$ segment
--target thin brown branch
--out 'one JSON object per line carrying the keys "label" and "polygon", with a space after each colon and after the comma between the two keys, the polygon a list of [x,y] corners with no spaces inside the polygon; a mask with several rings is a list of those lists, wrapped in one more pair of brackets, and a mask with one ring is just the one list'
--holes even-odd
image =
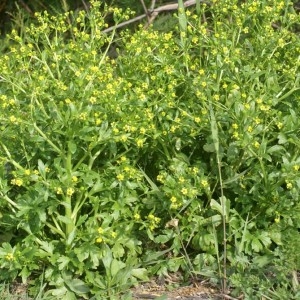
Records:
{"label": "thin brown branch", "polygon": [[156,2],[156,0],[152,0],[150,8],[150,10],[154,10]]}
{"label": "thin brown branch", "polygon": [[145,13],[147,17],[149,23],[150,18],[150,14],[146,6],[145,5],[144,0],[140,0],[141,3],[143,7]]}
{"label": "thin brown branch", "polygon": [[31,15],[33,16],[34,14],[32,10],[30,8],[24,1],[20,0],[19,1],[20,5]]}
{"label": "thin brown branch", "polygon": [[[153,20],[160,12],[169,11],[170,11],[178,9],[178,3],[171,3],[173,4],[169,4],[161,6],[152,10],[148,11],[150,14],[150,19],[151,21],[151,17],[154,16]],[[121,28],[125,26],[140,20],[148,16],[148,14],[144,14],[139,16],[138,16],[127,21],[125,21],[114,26],[112,26],[102,31],[103,33],[107,33],[119,28]],[[196,0],[188,0],[184,2],[184,7],[188,7],[196,4]],[[202,0],[200,1],[203,3],[209,3],[208,1]],[[155,1],[154,1],[151,3],[155,5]]]}

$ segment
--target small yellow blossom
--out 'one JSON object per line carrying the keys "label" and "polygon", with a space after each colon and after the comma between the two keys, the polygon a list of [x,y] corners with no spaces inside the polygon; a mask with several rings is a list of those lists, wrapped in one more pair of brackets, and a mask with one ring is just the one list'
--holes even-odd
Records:
{"label": "small yellow blossom", "polygon": [[75,192],[73,188],[68,188],[67,190],[67,194],[68,196],[72,196],[74,193]]}
{"label": "small yellow blossom", "polygon": [[199,170],[197,167],[193,167],[192,170],[193,173],[196,174],[200,171]]}
{"label": "small yellow blossom", "polygon": [[118,173],[117,178],[119,181],[123,181],[124,179],[124,175],[123,174],[119,174]]}
{"label": "small yellow blossom", "polygon": [[206,180],[201,180],[201,184],[205,189],[208,185],[208,181]]}
{"label": "small yellow blossom", "polygon": [[135,213],[134,215],[134,219],[137,221],[138,221],[142,218],[141,217],[139,213]]}
{"label": "small yellow blossom", "polygon": [[277,125],[278,129],[281,129],[283,127],[283,123],[282,122],[278,122]]}
{"label": "small yellow blossom", "polygon": [[287,183],[286,185],[287,189],[292,189],[293,186],[292,183],[288,182]]}
{"label": "small yellow blossom", "polygon": [[136,143],[139,148],[142,148],[144,143],[144,139],[138,139],[137,138]]}
{"label": "small yellow blossom", "polygon": [[30,171],[31,170],[27,169],[24,171],[24,174],[28,176],[29,174],[30,176]]}
{"label": "small yellow blossom", "polygon": [[56,190],[56,193],[60,195],[61,194],[63,194],[62,188],[60,187],[59,186]]}
{"label": "small yellow blossom", "polygon": [[170,200],[172,203],[176,203],[177,202],[177,198],[174,196],[172,196]]}
{"label": "small yellow blossom", "polygon": [[254,145],[255,148],[259,148],[260,147],[260,143],[257,141],[255,141],[253,145]]}
{"label": "small yellow blossom", "polygon": [[188,193],[188,192],[187,188],[183,188],[182,187],[181,192],[183,195],[187,195]]}
{"label": "small yellow blossom", "polygon": [[96,240],[97,243],[102,243],[103,242],[103,238],[102,237],[98,237]]}
{"label": "small yellow blossom", "polygon": [[294,165],[293,168],[295,171],[298,171],[300,167],[299,165]]}
{"label": "small yellow blossom", "polygon": [[92,96],[93,97],[90,97],[89,101],[91,104],[95,104],[97,101],[96,97]]}
{"label": "small yellow blossom", "polygon": [[23,180],[22,179],[16,178],[17,179],[12,179],[11,182],[11,184],[19,186],[22,186],[23,184]]}
{"label": "small yellow blossom", "polygon": [[10,118],[10,122],[15,123],[17,120],[18,119],[14,116],[10,116],[9,120]]}
{"label": "small yellow blossom", "polygon": [[233,131],[233,138],[238,139],[239,138],[239,134],[236,130],[234,133]]}
{"label": "small yellow blossom", "polygon": [[14,260],[14,257],[12,253],[10,253],[5,256],[6,260],[10,261]]}
{"label": "small yellow blossom", "polygon": [[72,182],[76,183],[77,181],[78,183],[78,177],[76,176],[72,176]]}
{"label": "small yellow blossom", "polygon": [[157,177],[157,181],[158,181],[162,183],[164,182],[164,176],[162,175],[158,175]]}

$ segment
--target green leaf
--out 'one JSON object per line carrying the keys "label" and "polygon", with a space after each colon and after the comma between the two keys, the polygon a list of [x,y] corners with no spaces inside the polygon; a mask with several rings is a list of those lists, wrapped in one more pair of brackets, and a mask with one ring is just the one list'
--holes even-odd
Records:
{"label": "green leaf", "polygon": [[69,151],[73,154],[75,154],[76,150],[77,150],[77,146],[73,141],[69,141],[68,143],[68,147]]}
{"label": "green leaf", "polygon": [[[222,216],[226,214],[223,213],[223,209],[221,204],[215,200],[213,199],[211,199],[210,206],[211,204],[211,208],[219,212]],[[226,206],[226,203],[225,204]]]}
{"label": "green leaf", "polygon": [[54,245],[52,243],[45,241],[41,241],[40,244],[41,244],[41,248],[50,254],[53,254],[54,249]]}
{"label": "green leaf", "polygon": [[259,239],[255,237],[254,237],[251,242],[251,248],[256,252],[258,252],[262,250],[263,248],[263,247]]}
{"label": "green leaf", "polygon": [[267,247],[272,243],[271,240],[271,239],[268,232],[267,232],[264,231],[260,233],[258,237],[259,239],[265,247]]}
{"label": "green leaf", "polygon": [[136,269],[132,269],[132,276],[133,276],[139,279],[144,281],[148,281],[149,280],[148,276],[148,272],[147,269],[143,268],[134,268]]}
{"label": "green leaf", "polygon": [[111,263],[110,270],[112,278],[113,277],[122,269],[126,267],[126,264],[119,260],[115,259],[113,259]]}
{"label": "green leaf", "polygon": [[90,290],[90,289],[82,280],[78,279],[74,279],[70,280],[66,280],[65,282],[68,287],[72,291],[77,294],[85,294],[89,292]]}
{"label": "green leaf", "polygon": [[209,152],[215,152],[215,146],[212,142],[211,144],[205,144],[203,147],[204,151]]}
{"label": "green leaf", "polygon": [[178,0],[178,9],[179,23],[179,27],[181,32],[186,32],[187,30],[187,18],[185,13],[185,9],[184,5],[183,0]]}
{"label": "green leaf", "polygon": [[283,146],[279,145],[275,145],[267,149],[267,153],[280,152],[283,150],[285,153],[285,148]]}
{"label": "green leaf", "polygon": [[66,241],[66,245],[70,246],[72,243],[76,235],[77,230],[75,227],[68,236]]}
{"label": "green leaf", "polygon": [[270,237],[272,241],[276,243],[277,245],[281,245],[283,244],[282,240],[282,236],[281,232],[271,231],[270,233]]}
{"label": "green leaf", "polygon": [[123,246],[119,243],[118,242],[114,244],[112,248],[112,252],[113,252],[115,258],[119,258],[124,256],[125,251]]}
{"label": "green leaf", "polygon": [[59,215],[57,217],[58,221],[59,220],[65,224],[71,224],[72,222],[73,221],[69,218],[65,216]]}
{"label": "green leaf", "polygon": [[46,176],[46,169],[45,171],[46,166],[45,165],[42,161],[43,160],[38,159],[38,170],[42,177],[45,178]]}
{"label": "green leaf", "polygon": [[70,258],[69,258],[65,256],[62,256],[58,258],[57,263],[58,261],[58,266],[59,270],[63,270],[69,263],[70,262]]}
{"label": "green leaf", "polygon": [[61,288],[56,288],[56,289],[52,291],[52,295],[55,296],[59,297],[60,300],[68,291],[66,287],[59,287]]}

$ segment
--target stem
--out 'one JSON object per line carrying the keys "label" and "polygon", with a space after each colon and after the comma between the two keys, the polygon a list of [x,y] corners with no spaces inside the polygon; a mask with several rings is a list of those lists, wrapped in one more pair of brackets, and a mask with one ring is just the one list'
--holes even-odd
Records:
{"label": "stem", "polygon": [[210,112],[211,124],[212,137],[216,153],[217,165],[219,177],[221,195],[220,200],[222,208],[222,215],[223,237],[223,256],[224,254],[223,262],[223,266],[222,287],[222,291],[225,295],[226,294],[227,286],[227,270],[226,266],[227,256],[227,252],[226,225],[226,209],[224,193],[223,189],[223,185],[221,167],[220,155],[219,144],[218,129],[216,120],[213,108],[211,102],[209,102],[209,108]]}
{"label": "stem", "polygon": [[[65,206],[65,215],[71,222],[66,224],[66,236],[68,239],[68,237],[71,233],[73,230],[75,226],[72,217],[72,196],[70,195],[66,195],[65,200],[66,205]],[[68,148],[68,152],[65,164],[65,166],[67,174],[67,181],[69,187],[72,181],[71,175],[72,173],[72,155],[71,150],[69,145]]]}
{"label": "stem", "polygon": [[17,204],[6,195],[2,195],[4,194],[1,192],[0,196],[3,197],[4,201],[5,200],[14,207],[18,209],[19,209],[19,208],[18,204]]}
{"label": "stem", "polygon": [[33,125],[34,127],[37,131],[46,141],[46,143],[47,141],[49,145],[50,144],[54,150],[60,154],[62,154],[62,151],[59,149],[60,148],[56,146],[44,133],[36,124],[35,122]]}
{"label": "stem", "polygon": [[[44,223],[51,229],[55,232],[59,234],[64,238],[65,238],[65,234],[61,231],[63,230],[57,228],[48,222]],[[53,217],[53,220],[56,225],[57,227],[58,225],[55,219]]]}

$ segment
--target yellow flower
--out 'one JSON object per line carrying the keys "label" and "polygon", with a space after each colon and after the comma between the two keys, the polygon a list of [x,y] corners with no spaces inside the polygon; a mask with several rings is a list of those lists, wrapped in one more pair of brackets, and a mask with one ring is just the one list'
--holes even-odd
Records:
{"label": "yellow flower", "polygon": [[187,188],[183,188],[182,187],[181,192],[183,195],[187,195],[188,193],[188,192]]}
{"label": "yellow flower", "polygon": [[283,127],[283,123],[282,122],[278,122],[277,125],[278,129],[281,129]]}
{"label": "yellow flower", "polygon": [[124,179],[124,175],[123,174],[119,174],[118,173],[117,178],[119,181],[123,181]]}
{"label": "yellow flower", "polygon": [[185,181],[184,177],[180,176],[182,177],[179,177],[179,182],[181,183],[185,182]]}
{"label": "yellow flower", "polygon": [[96,239],[97,244],[98,243],[99,243],[103,242],[103,238],[99,237]]}
{"label": "yellow flower", "polygon": [[143,147],[144,141],[144,139],[137,139],[136,141],[137,145],[139,148]]}
{"label": "yellow flower", "polygon": [[10,122],[15,123],[17,120],[15,116],[10,116],[9,120],[10,118]]}
{"label": "yellow flower", "polygon": [[206,188],[208,185],[208,181],[206,180],[201,180],[201,183],[204,188]]}
{"label": "yellow flower", "polygon": [[177,198],[174,196],[172,196],[170,200],[172,203],[176,203],[177,202]]}
{"label": "yellow flower", "polygon": [[194,120],[196,123],[200,123],[201,119],[199,117],[195,117]]}
{"label": "yellow flower", "polygon": [[18,178],[14,179],[12,179],[11,182],[13,185],[22,186],[23,184],[23,180]]}
{"label": "yellow flower", "polygon": [[72,196],[74,192],[74,189],[72,188],[68,188],[67,190],[67,194],[68,196]]}
{"label": "yellow flower", "polygon": [[134,219],[137,221],[141,219],[141,217],[139,213],[135,213],[134,215]]}
{"label": "yellow flower", "polygon": [[287,183],[286,185],[287,189],[292,189],[293,186],[292,183],[288,182]]}
{"label": "yellow flower", "polygon": [[62,194],[63,192],[61,187],[58,187],[56,190],[57,195],[58,194]]}
{"label": "yellow flower", "polygon": [[78,183],[78,179],[77,176],[72,176],[72,182],[76,183],[77,181]]}
{"label": "yellow flower", "polygon": [[10,253],[6,255],[5,258],[10,261],[14,260],[14,257],[12,253]]}
{"label": "yellow flower", "polygon": [[164,182],[164,178],[163,175],[158,175],[157,177],[157,181],[158,181],[162,183]]}
{"label": "yellow flower", "polygon": [[254,142],[254,146],[255,148],[259,148],[260,146],[259,142],[255,141],[257,142]]}

